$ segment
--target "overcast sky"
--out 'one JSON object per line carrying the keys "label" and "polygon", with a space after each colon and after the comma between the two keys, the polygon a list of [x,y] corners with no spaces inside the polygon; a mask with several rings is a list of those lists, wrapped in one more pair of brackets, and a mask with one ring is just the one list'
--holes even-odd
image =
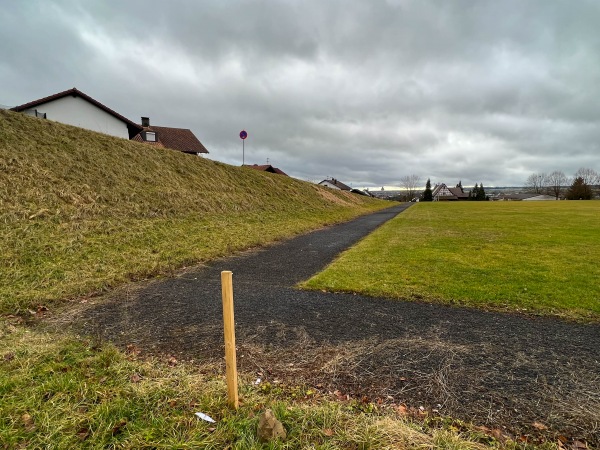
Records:
{"label": "overcast sky", "polygon": [[148,115],[154,125],[190,128],[210,151],[210,158],[239,166],[242,161],[241,129],[247,129],[245,163],[271,164],[298,178],[315,181],[331,176],[354,186],[398,186],[401,176],[413,174],[450,185],[482,183],[486,186],[522,185],[530,173],[562,170],[569,176],[582,166],[600,171],[600,0],[500,0],[381,1],[371,0],[259,1],[164,1],[150,0],[22,1],[0,0],[0,104],[13,106],[75,87],[136,122]]}

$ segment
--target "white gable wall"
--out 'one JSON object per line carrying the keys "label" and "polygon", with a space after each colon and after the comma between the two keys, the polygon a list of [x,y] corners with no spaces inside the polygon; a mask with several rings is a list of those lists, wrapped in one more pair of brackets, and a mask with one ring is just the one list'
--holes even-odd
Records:
{"label": "white gable wall", "polygon": [[80,97],[66,96],[35,107],[39,112],[47,114],[47,119],[76,126],[114,136],[129,139],[127,124],[119,119],[85,100]]}
{"label": "white gable wall", "polygon": [[319,183],[320,185],[335,189],[341,190],[339,187],[330,182],[326,180],[323,181]]}

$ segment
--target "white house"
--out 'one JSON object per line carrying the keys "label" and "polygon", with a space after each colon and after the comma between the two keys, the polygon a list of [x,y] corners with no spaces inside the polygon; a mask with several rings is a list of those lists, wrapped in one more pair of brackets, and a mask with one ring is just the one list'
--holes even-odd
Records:
{"label": "white house", "polygon": [[11,110],[37,116],[41,116],[51,120],[83,128],[126,139],[131,139],[144,128],[121,115],[77,89],[74,88],[15,107]]}
{"label": "white house", "polygon": [[337,189],[346,191],[350,191],[353,189],[352,188],[334,178],[330,179],[327,179],[320,182],[317,184],[334,189]]}
{"label": "white house", "polygon": [[464,191],[461,187],[449,188],[445,183],[441,183],[436,185],[432,191],[432,195],[433,201],[447,200],[451,201],[460,200],[469,200],[469,194],[464,192]]}

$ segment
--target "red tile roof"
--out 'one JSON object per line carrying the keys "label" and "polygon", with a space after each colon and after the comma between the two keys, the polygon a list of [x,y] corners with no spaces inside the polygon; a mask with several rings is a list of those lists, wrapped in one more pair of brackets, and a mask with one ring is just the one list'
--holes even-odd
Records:
{"label": "red tile roof", "polygon": [[[192,154],[205,153],[209,153],[202,143],[198,140],[191,130],[187,129],[156,126],[151,126],[149,127],[144,127],[142,131],[132,138],[132,140],[148,144],[180,151]],[[155,142],[144,140],[142,134],[147,131],[155,132],[157,141]]]}
{"label": "red tile roof", "polygon": [[96,100],[75,88],[67,90],[11,108],[11,110],[19,112],[33,108],[67,96],[79,97],[94,105],[127,124],[129,130],[130,138],[131,138],[143,128],[141,126],[123,116]]}

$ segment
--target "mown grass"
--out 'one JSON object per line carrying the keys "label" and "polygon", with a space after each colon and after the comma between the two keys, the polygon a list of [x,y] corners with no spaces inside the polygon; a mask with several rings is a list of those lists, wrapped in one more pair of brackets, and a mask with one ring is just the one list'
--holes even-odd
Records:
{"label": "mown grass", "polygon": [[[365,413],[352,402],[333,402],[327,395],[305,386],[280,387],[267,389],[242,376],[240,388],[242,403],[238,412],[228,408],[223,377],[211,373],[210,368],[180,362],[174,365],[162,360],[139,358],[136,353],[124,354],[112,346],[68,335],[42,331],[0,321],[0,333],[4,345],[0,361],[0,448],[120,448],[129,449],[152,448],[254,449],[313,448],[317,449],[376,448],[443,448],[468,449],[483,448],[482,443],[500,445],[495,440],[476,431],[458,432],[447,427],[426,430],[397,413],[395,409],[372,408],[374,412]],[[272,409],[287,431],[287,439],[266,444],[259,442],[256,432],[260,413],[267,407]],[[199,420],[194,412],[203,412],[216,420],[215,425]]]}
{"label": "mown grass", "polygon": [[325,270],[304,284],[306,288],[345,291],[410,300],[422,300],[489,308],[498,308],[595,320],[600,320],[600,267],[597,262],[600,258],[600,202],[572,202],[422,203],[415,205],[343,254]]}
{"label": "mown grass", "polygon": [[127,281],[169,272],[174,269],[229,254],[233,251],[263,244],[389,206],[389,203],[347,193],[335,192],[299,180],[227,165],[165,149],[161,149],[7,111],[0,111],[0,281],[0,312],[12,312],[66,298],[95,292]]}

